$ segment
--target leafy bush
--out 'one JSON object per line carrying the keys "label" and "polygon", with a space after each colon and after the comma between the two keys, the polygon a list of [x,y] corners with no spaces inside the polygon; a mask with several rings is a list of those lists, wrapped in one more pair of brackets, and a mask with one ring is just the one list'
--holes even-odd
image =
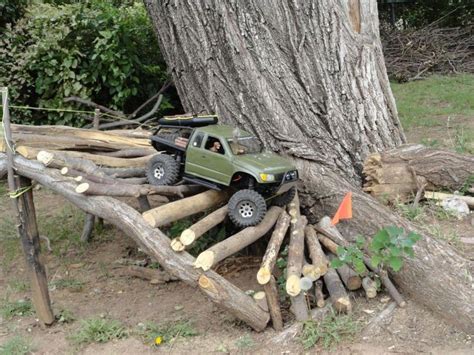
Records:
{"label": "leafy bush", "polygon": [[[382,269],[389,267],[395,272],[399,271],[403,265],[403,256],[414,257],[413,245],[422,237],[414,232],[406,233],[403,228],[393,226],[389,226],[378,231],[373,237],[367,248],[371,254],[370,261],[373,267],[381,267]],[[334,269],[345,264],[351,264],[356,272],[363,275],[367,270],[364,263],[364,259],[363,251],[366,247],[365,238],[360,236],[356,240],[356,244],[345,247],[338,247],[337,252],[338,256],[331,261],[331,265]]]}
{"label": "leafy bush", "polygon": [[[0,40],[0,85],[9,85],[12,104],[46,107],[73,108],[71,104],[67,105],[63,102],[64,98],[72,95],[79,96],[110,107],[128,112],[133,110],[158,90],[166,79],[165,64],[160,53],[152,27],[142,3],[137,1],[120,2],[122,5],[96,0],[59,5],[47,3],[34,2],[27,8],[25,16],[13,26],[8,25]],[[12,116],[15,121],[43,124],[52,123],[80,125],[85,122],[78,115],[68,112],[57,113],[31,112],[23,110],[14,110]],[[162,108],[166,108],[168,102],[165,98]]]}
{"label": "leafy bush", "polygon": [[26,6],[28,2],[27,0],[0,0],[0,34],[8,23],[13,23],[19,18],[23,15]]}

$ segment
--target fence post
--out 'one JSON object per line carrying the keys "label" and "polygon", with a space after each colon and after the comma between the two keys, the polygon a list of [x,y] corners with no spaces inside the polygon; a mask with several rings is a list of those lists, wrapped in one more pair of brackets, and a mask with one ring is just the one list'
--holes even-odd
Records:
{"label": "fence post", "polygon": [[52,311],[45,268],[40,258],[40,244],[33,198],[31,180],[27,178],[19,176],[15,176],[14,167],[14,146],[11,132],[8,102],[8,88],[2,88],[3,119],[2,124],[7,156],[8,184],[12,199],[14,210],[17,215],[18,222],[18,229],[25,258],[31,285],[33,303],[38,317],[42,323],[48,325],[54,323],[54,315]]}

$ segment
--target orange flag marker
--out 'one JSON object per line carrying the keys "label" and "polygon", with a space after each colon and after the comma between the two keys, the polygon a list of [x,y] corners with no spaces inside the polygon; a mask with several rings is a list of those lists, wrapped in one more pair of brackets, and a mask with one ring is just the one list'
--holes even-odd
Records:
{"label": "orange flag marker", "polygon": [[332,225],[336,225],[340,220],[341,219],[351,219],[352,217],[352,192],[348,192],[344,197],[334,216],[331,221]]}

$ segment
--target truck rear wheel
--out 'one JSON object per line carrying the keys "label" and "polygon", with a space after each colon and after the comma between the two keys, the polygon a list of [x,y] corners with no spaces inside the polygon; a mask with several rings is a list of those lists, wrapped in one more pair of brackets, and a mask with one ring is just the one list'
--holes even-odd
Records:
{"label": "truck rear wheel", "polygon": [[177,182],[179,177],[179,171],[180,167],[178,162],[170,156],[165,154],[160,154],[152,157],[149,161],[147,167],[146,175],[149,183],[153,185],[171,185]]}
{"label": "truck rear wheel", "polygon": [[245,189],[236,192],[229,200],[228,205],[229,217],[234,224],[239,227],[247,227],[259,224],[263,219],[267,210],[265,199],[257,192],[253,190]]}

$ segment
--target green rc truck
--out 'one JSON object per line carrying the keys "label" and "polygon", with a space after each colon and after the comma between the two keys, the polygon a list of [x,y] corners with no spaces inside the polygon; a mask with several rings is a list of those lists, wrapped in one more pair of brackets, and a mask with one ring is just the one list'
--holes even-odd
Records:
{"label": "green rc truck", "polygon": [[202,185],[215,190],[220,190],[231,187],[233,193],[228,203],[228,213],[232,222],[239,227],[246,227],[256,225],[261,222],[267,212],[267,200],[275,205],[282,206],[290,202],[295,196],[298,173],[294,165],[276,154],[264,152],[258,138],[244,131],[225,125],[217,125],[217,116],[175,116],[160,119],[158,128],[151,138],[151,142],[156,151],[164,152],[151,158],[147,167],[147,177],[150,184],[157,185],[172,185],[181,180]]}

